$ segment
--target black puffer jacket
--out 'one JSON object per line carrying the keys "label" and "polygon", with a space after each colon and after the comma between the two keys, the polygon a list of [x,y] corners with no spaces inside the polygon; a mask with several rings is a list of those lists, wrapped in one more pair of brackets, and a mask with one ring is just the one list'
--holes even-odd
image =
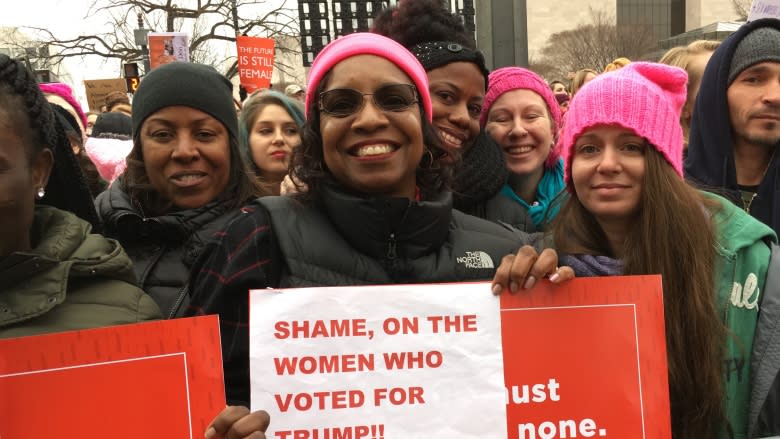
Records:
{"label": "black puffer jacket", "polygon": [[155,300],[165,318],[171,318],[182,314],[187,307],[189,300],[186,287],[190,272],[190,267],[216,231],[222,230],[224,226],[238,210],[231,208],[233,201],[216,201],[197,209],[183,210],[156,217],[147,217],[134,205],[117,180],[110,188],[97,197],[96,206],[104,226],[104,234],[119,241],[131,258],[141,288]]}
{"label": "black puffer jacket", "polygon": [[452,208],[452,199],[449,192],[427,201],[411,201],[405,198],[366,197],[344,192],[334,187],[324,187],[321,207],[311,203],[302,203],[287,197],[264,197],[245,207],[219,238],[211,243],[192,271],[192,301],[188,315],[219,314],[227,398],[232,403],[246,404],[249,399],[249,345],[247,292],[251,289],[302,286],[322,286],[450,282],[488,280],[492,278],[502,258],[526,244],[535,245],[538,251],[543,247],[542,234],[527,234],[509,227],[464,214]]}

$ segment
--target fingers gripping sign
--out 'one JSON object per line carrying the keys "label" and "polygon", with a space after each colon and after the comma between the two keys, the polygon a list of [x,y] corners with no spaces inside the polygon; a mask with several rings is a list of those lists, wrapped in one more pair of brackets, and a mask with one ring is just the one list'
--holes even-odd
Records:
{"label": "fingers gripping sign", "polygon": [[263,411],[250,412],[248,408],[241,406],[228,406],[214,419],[207,429],[204,435],[206,439],[266,439],[265,432],[268,427],[270,422],[270,418],[267,412]]}
{"label": "fingers gripping sign", "polygon": [[506,255],[502,260],[494,276],[492,289],[493,293],[497,295],[507,289],[513,294],[520,289],[530,289],[536,284],[537,280],[546,277],[553,283],[560,283],[575,277],[573,270],[569,267],[557,267],[558,260],[557,253],[552,249],[544,249],[539,255],[532,246],[527,245],[520,248],[516,255]]}

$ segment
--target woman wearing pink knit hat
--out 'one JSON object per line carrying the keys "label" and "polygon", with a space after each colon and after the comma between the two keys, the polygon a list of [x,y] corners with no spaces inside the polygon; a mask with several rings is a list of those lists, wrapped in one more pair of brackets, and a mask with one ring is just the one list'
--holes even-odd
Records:
{"label": "woman wearing pink knit hat", "polygon": [[[444,162],[447,153],[431,126],[432,108],[427,73],[416,57],[397,42],[374,33],[354,33],[331,42],[316,56],[309,73],[301,145],[293,151],[290,167],[292,180],[306,185],[308,190],[291,197],[262,197],[243,209],[244,214],[234,220],[192,268],[190,309],[197,313],[220,314],[226,391],[231,402],[248,402],[251,395],[253,406],[276,410],[277,403],[266,395],[249,394],[249,346],[247,289],[265,288],[474,281],[491,279],[499,260],[526,244],[540,245],[539,234],[532,235],[454,210],[448,186],[452,171]],[[463,265],[456,256],[480,250],[484,263]],[[543,271],[555,270],[556,266],[536,266]],[[467,419],[445,421],[471,423]]]}
{"label": "woman wearing pink knit hat", "polygon": [[[566,186],[570,196],[553,223],[552,232],[555,247],[561,256],[559,262],[572,267],[578,276],[662,274],[673,438],[742,438],[778,435],[778,415],[774,405],[764,402],[778,400],[778,388],[770,386],[780,367],[780,362],[765,354],[773,348],[766,331],[775,325],[780,312],[780,254],[773,231],[722,197],[700,192],[686,184],[682,177],[683,132],[678,120],[686,97],[687,75],[683,69],[660,64],[636,62],[616,71],[600,75],[583,87],[570,104],[561,138],[566,169]],[[755,365],[767,371],[770,377],[767,384],[754,386]]]}
{"label": "woman wearing pink knit hat", "polygon": [[85,137],[87,123],[87,119],[81,106],[75,98],[72,89],[68,84],[62,83],[41,83],[39,87],[48,101],[53,104],[59,105],[67,110],[74,118],[79,126],[81,135]]}
{"label": "woman wearing pink knit hat", "polygon": [[492,72],[489,77],[489,85],[483,104],[480,123],[502,150],[511,174],[501,192],[505,196],[527,209],[537,230],[543,230],[556,215],[558,206],[554,201],[563,188],[563,165],[556,144],[561,123],[560,106],[548,85],[540,76],[530,70],[518,67],[503,67]]}

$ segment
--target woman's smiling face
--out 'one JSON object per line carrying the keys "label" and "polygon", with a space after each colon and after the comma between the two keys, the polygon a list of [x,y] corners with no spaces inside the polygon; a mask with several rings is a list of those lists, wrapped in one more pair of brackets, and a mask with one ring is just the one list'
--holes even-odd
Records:
{"label": "woman's smiling face", "polygon": [[472,146],[480,131],[479,120],[485,93],[485,78],[475,64],[468,62],[453,62],[427,72],[433,107],[433,125],[442,141],[442,145],[449,150],[456,150],[462,153]]}
{"label": "woman's smiling face", "polygon": [[142,123],[140,137],[145,169],[151,185],[166,199],[179,209],[189,209],[201,207],[217,198],[227,186],[229,179],[230,159],[229,135],[225,126],[215,118],[201,111],[185,106],[171,106],[159,110],[151,115]]}
{"label": "woman's smiling face", "polygon": [[[320,131],[322,138],[324,161],[330,171],[342,185],[359,192],[413,198],[416,190],[416,170],[424,152],[421,112],[416,98],[409,106],[397,111],[384,110],[376,105],[374,93],[388,85],[401,84],[408,90],[408,85],[413,84],[412,80],[392,62],[374,55],[358,55],[344,60],[335,65],[330,72],[323,94],[341,89],[350,89],[362,94],[362,103],[354,113],[343,116],[336,116],[320,110]],[[392,103],[407,102],[406,96],[388,96]],[[320,97],[319,108],[323,106]],[[342,100],[335,103],[341,106]]]}

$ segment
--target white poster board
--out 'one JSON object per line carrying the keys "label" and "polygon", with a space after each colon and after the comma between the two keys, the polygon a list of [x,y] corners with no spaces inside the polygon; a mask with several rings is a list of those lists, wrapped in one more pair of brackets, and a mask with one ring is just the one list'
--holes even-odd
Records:
{"label": "white poster board", "polygon": [[498,438],[506,436],[506,406],[500,326],[499,299],[490,293],[490,283],[433,285],[399,285],[364,287],[336,287],[281,290],[256,290],[250,292],[250,358],[252,410],[268,410],[272,421],[266,437],[284,439],[347,438],[354,439],[455,437],[460,438]]}
{"label": "white poster board", "polygon": [[753,0],[747,21],[749,22],[763,18],[780,18],[780,0]]}

